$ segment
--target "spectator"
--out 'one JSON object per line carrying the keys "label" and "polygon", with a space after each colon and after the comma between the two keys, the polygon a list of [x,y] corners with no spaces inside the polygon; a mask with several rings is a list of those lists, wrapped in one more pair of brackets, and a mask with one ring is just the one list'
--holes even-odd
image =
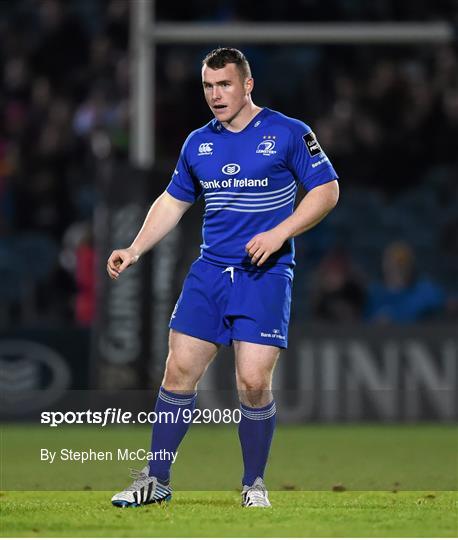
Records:
{"label": "spectator", "polygon": [[75,265],[77,291],[75,302],[75,319],[80,326],[90,327],[93,321],[95,312],[95,252],[93,244],[91,225],[87,224],[86,232],[76,250],[76,267]]}
{"label": "spectator", "polygon": [[355,267],[347,253],[341,250],[335,250],[324,257],[318,267],[313,287],[312,310],[314,318],[321,321],[346,323],[359,321],[362,319],[365,300],[365,291],[361,274]]}
{"label": "spectator", "polygon": [[369,320],[381,323],[411,323],[427,319],[439,314],[445,305],[445,295],[441,287],[429,279],[420,277],[417,272],[415,257],[413,250],[407,243],[398,241],[388,245],[384,252],[383,259],[383,283],[373,283],[369,288],[369,294],[367,308],[367,316]]}

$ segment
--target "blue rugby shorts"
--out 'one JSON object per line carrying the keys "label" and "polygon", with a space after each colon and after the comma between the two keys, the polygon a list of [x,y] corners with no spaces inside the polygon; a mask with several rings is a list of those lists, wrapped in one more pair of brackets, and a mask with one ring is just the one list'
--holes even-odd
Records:
{"label": "blue rugby shorts", "polygon": [[192,265],[183,285],[182,291],[170,319],[169,327],[182,333],[204,340],[228,346],[235,340],[270,345],[287,349],[291,299],[292,280],[290,276],[257,271],[252,272],[231,267],[227,268],[198,259]]}

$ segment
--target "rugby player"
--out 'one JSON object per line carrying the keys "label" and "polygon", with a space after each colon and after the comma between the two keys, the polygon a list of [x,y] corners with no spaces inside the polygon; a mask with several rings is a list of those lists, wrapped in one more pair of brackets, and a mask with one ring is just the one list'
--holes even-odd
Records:
{"label": "rugby player", "polygon": [[[202,82],[205,99],[214,117],[208,124],[192,132],[185,141],[170,183],[150,208],[143,225],[130,247],[113,251],[108,260],[107,269],[110,278],[116,279],[176,226],[184,214],[197,199],[204,197],[205,206],[200,257],[192,264],[170,320],[169,352],[163,380],[156,402],[156,413],[172,411],[177,421],[173,423],[156,423],[153,427],[151,451],[175,452],[190,426],[178,412],[195,408],[197,384],[222,345],[233,345],[235,356],[235,372],[241,410],[239,434],[244,466],[242,485],[242,505],[246,507],[270,507],[264,476],[275,425],[276,408],[271,389],[272,374],[281,349],[287,348],[294,261],[294,237],[314,227],[335,207],[339,197],[338,176],[309,126],[298,120],[253,103],[251,96],[254,84],[249,63],[241,51],[231,48],[218,48],[208,54],[202,62]],[[171,499],[170,460],[152,461],[141,471],[134,473],[135,480],[128,488],[113,496],[112,503],[117,506],[137,506]],[[299,183],[306,189],[306,195],[294,210],[295,197]]]}

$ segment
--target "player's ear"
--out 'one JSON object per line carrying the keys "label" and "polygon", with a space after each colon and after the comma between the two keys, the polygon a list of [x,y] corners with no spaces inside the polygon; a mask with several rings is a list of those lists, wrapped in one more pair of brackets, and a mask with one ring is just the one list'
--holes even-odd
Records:
{"label": "player's ear", "polygon": [[245,85],[246,93],[249,94],[251,93],[254,87],[254,80],[251,76],[250,78],[245,79]]}

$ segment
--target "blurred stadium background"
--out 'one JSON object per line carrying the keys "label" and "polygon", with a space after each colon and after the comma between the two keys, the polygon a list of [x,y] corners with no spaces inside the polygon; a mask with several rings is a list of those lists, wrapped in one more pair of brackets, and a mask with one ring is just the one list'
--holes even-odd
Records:
{"label": "blurred stadium background", "polygon": [[[159,383],[167,351],[167,323],[189,264],[198,254],[201,207],[193,208],[163,243],[115,284],[108,281],[104,262],[113,248],[129,245],[154,198],[166,187],[186,134],[210,120],[200,85],[200,59],[218,44],[240,47],[251,62],[255,80],[254,101],[311,124],[342,179],[340,204],[322,224],[296,240],[297,259],[290,347],[278,369],[275,384],[281,402],[280,419],[286,422],[364,420],[453,422],[457,417],[457,300],[458,56],[456,36],[457,0],[425,1],[300,0],[251,2],[198,0],[179,4],[161,1],[149,5],[151,23],[141,15],[146,3],[139,0],[22,0],[0,3],[0,85],[0,311],[1,413],[8,419],[31,418],[44,408],[60,408],[68,390],[120,391],[152,388]],[[233,388],[229,352],[224,350],[202,385],[202,405],[219,406],[220,391]],[[260,24],[282,24],[282,39],[252,38]],[[190,28],[175,24],[200,24],[221,38],[183,37]],[[313,25],[313,36],[296,25]]]}

